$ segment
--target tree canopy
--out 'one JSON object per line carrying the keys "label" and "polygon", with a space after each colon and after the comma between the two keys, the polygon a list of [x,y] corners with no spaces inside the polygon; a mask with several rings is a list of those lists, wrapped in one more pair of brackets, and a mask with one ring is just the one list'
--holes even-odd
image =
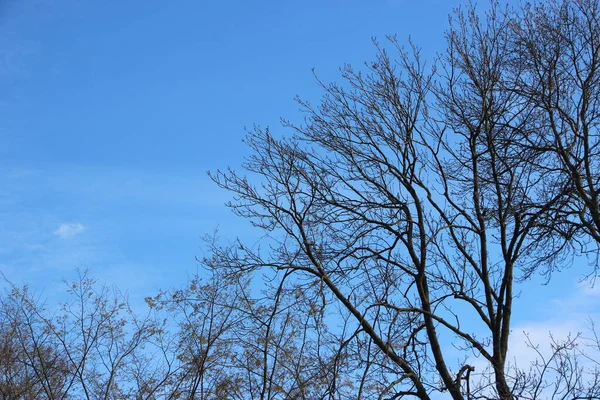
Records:
{"label": "tree canopy", "polygon": [[[249,132],[247,140],[253,151],[242,175],[234,171],[213,173],[213,180],[236,196],[231,209],[263,230],[269,238],[269,249],[261,251],[241,245],[237,248],[217,249],[209,265],[217,271],[243,273],[270,270],[269,278],[282,283],[287,290],[313,297],[332,340],[342,344],[329,355],[344,353],[360,397],[400,398],[410,396],[428,400],[435,391],[447,392],[452,399],[487,397],[505,399],[547,396],[541,375],[512,368],[507,359],[513,303],[517,285],[535,273],[548,274],[569,264],[573,257],[587,256],[594,276],[598,266],[599,148],[600,31],[598,2],[582,0],[526,4],[516,10],[494,2],[483,17],[473,8],[455,13],[447,34],[447,49],[430,65],[422,60],[417,45],[404,46],[395,38],[389,38],[392,50],[376,42],[377,58],[362,69],[342,68],[342,83],[320,84],[325,94],[319,105],[299,100],[306,117],[304,123],[283,122],[294,134],[280,135],[259,127]],[[587,377],[579,373],[574,381],[556,381],[555,394],[570,396],[598,396],[597,373]],[[447,354],[448,339],[467,353],[485,360],[488,370],[474,379],[470,363],[451,359]],[[344,321],[343,329],[332,327],[336,320]],[[343,381],[349,376],[339,371],[336,379]]]}

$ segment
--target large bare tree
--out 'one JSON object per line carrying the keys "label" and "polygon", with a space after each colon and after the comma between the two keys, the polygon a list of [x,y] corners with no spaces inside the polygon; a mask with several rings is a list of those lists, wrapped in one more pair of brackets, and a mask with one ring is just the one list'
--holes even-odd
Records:
{"label": "large bare tree", "polygon": [[[323,300],[315,303],[346,358],[345,378],[357,388],[348,398],[431,398],[435,392],[447,393],[450,398],[538,398],[552,394],[540,392],[541,370],[521,371],[507,361],[514,297],[519,283],[536,272],[549,273],[569,260],[597,250],[598,236],[598,166],[597,88],[600,83],[598,1],[580,0],[528,5],[515,10],[493,3],[484,17],[473,8],[456,12],[447,35],[447,49],[428,68],[416,46],[404,47],[393,37],[389,46],[377,45],[377,59],[359,70],[344,66],[342,84],[319,83],[325,94],[319,105],[299,100],[306,117],[304,123],[283,122],[292,134],[274,134],[268,129],[254,128],[246,138],[253,151],[241,174],[232,170],[211,174],[216,183],[234,194],[230,207],[267,234],[261,250],[238,243],[229,248],[214,247],[214,257],[207,262],[214,270],[232,274],[265,274],[266,280],[281,282],[290,294],[312,287]],[[582,367],[568,372],[577,375],[571,380],[556,378],[553,395],[563,398],[596,398],[600,392],[597,372]],[[467,357],[472,354],[488,367],[483,371],[475,371]],[[568,343],[554,348],[566,357]],[[454,346],[464,351],[464,358],[456,360]]]}

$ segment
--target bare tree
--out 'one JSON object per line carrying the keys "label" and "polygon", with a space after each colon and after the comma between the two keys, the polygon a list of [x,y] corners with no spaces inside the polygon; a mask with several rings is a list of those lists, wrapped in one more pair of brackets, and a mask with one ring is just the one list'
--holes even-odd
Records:
{"label": "bare tree", "polygon": [[[598,4],[595,0],[564,1],[555,6],[533,5],[514,10],[494,4],[483,18],[472,8],[456,13],[447,35],[448,48],[429,69],[414,45],[407,50],[391,37],[397,57],[392,59],[385,48],[377,43],[378,57],[361,72],[347,66],[342,69],[343,84],[319,83],[326,95],[318,106],[299,100],[306,116],[304,124],[283,123],[295,133],[277,137],[268,129],[254,128],[246,139],[254,153],[243,166],[249,176],[230,171],[211,174],[217,184],[233,193],[232,210],[266,232],[267,251],[236,244],[229,249],[214,247],[215,257],[207,262],[217,272],[232,274],[265,274],[270,279],[283,279],[299,288],[312,283],[323,300],[317,312],[329,312],[328,329],[350,332],[338,351],[349,352],[357,361],[344,377],[359,389],[348,398],[430,398],[434,392],[446,392],[452,399],[525,397],[522,374],[507,363],[514,295],[520,281],[537,272],[548,272],[571,256],[587,251],[577,240],[597,240],[595,216],[598,200],[596,101],[598,26]],[[487,364],[489,373],[476,373],[466,354],[473,354]],[[569,384],[563,398],[574,398],[582,391]],[[452,343],[464,351],[464,361],[451,356]],[[589,393],[597,393],[598,379],[589,381]],[[570,346],[556,346],[557,354],[566,354]],[[339,391],[329,398],[341,398]]]}
{"label": "bare tree", "polygon": [[3,382],[0,389],[3,393],[9,393],[3,398],[39,398],[56,399],[79,398],[107,399],[122,398],[142,391],[131,376],[130,362],[135,359],[134,355],[158,332],[156,323],[148,317],[139,317],[132,311],[125,296],[114,288],[96,288],[95,281],[84,273],[80,273],[78,279],[67,283],[69,300],[61,304],[59,310],[51,312],[26,288],[22,289],[12,285],[12,289],[2,300],[2,350],[7,362],[2,364]]}
{"label": "bare tree", "polygon": [[32,293],[26,288],[20,289],[13,288],[0,301],[0,397],[5,400],[30,399],[53,399],[63,397],[66,391],[70,372],[67,359],[56,347],[56,342],[45,324],[36,311],[31,308],[31,304],[38,303]]}
{"label": "bare tree", "polygon": [[166,398],[211,399],[305,399],[322,398],[336,386],[336,370],[343,364],[340,356],[336,366],[332,361],[332,349],[339,348],[328,341],[336,340],[331,333],[325,332],[320,307],[315,305],[314,291],[309,287],[293,286],[294,293],[288,293],[287,279],[283,278],[275,287],[266,288],[264,292],[252,294],[246,277],[216,274],[208,278],[195,277],[185,288],[164,292],[147,300],[151,307],[168,313],[171,333],[176,337],[175,344],[170,353],[176,355],[173,378],[166,389]]}

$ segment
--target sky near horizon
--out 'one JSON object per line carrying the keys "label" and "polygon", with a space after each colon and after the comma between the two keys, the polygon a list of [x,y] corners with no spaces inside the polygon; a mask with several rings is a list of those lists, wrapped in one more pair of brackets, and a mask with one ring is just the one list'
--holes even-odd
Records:
{"label": "sky near horizon", "polygon": [[[61,280],[72,276],[75,268],[88,268],[101,282],[116,285],[141,298],[155,293],[157,289],[180,285],[199,268],[195,257],[202,257],[202,237],[218,228],[223,237],[251,235],[247,223],[234,217],[223,204],[230,198],[207,178],[206,171],[240,166],[248,151],[242,142],[245,125],[279,126],[279,117],[299,121],[301,117],[294,96],[316,101],[321,97],[311,69],[326,82],[334,81],[345,62],[358,66],[374,57],[373,39],[396,34],[403,43],[410,36],[428,60],[444,48],[444,32],[451,9],[467,1],[422,0],[238,1],[157,1],[9,0],[0,3],[0,271],[15,284],[29,283],[49,297],[62,291]],[[598,313],[599,290],[576,282],[581,273],[568,270],[566,277],[542,287],[537,281],[527,285],[519,301],[529,306],[516,313],[517,323],[539,333],[558,325],[577,331],[587,316]]]}

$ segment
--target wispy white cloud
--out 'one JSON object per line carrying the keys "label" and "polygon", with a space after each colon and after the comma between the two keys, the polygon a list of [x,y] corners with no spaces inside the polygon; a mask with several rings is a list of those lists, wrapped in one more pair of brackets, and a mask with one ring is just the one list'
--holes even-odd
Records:
{"label": "wispy white cloud", "polygon": [[66,239],[75,236],[84,232],[88,228],[80,223],[64,223],[59,226],[59,228],[53,232],[55,235]]}
{"label": "wispy white cloud", "polygon": [[[550,355],[553,350],[554,341],[565,341],[569,337],[573,338],[580,334],[587,335],[591,327],[590,322],[600,316],[600,309],[598,301],[600,294],[599,286],[590,286],[589,282],[579,283],[568,289],[560,296],[547,301],[548,305],[553,311],[549,317],[537,320],[523,321],[513,326],[509,354],[509,358],[514,358],[523,367],[539,357],[540,353],[546,357]],[[535,349],[526,343],[529,341],[539,347]]]}
{"label": "wispy white cloud", "polygon": [[[593,321],[600,320],[600,285],[591,286],[589,281],[571,285],[563,285],[564,292],[553,298],[545,300],[547,307],[551,312],[546,316],[543,311],[541,317],[516,321],[511,329],[511,333],[507,361],[511,372],[516,368],[526,371],[540,363],[550,362],[558,344],[562,344],[575,340],[578,345],[570,350],[572,355],[578,356],[579,367],[593,369],[598,365],[596,361],[589,361],[600,359],[600,349],[595,341]],[[468,361],[469,365],[475,367],[475,377],[483,376],[490,371],[490,364],[481,357],[471,357]],[[546,378],[550,381],[556,377],[551,372],[546,372]],[[582,372],[582,379],[590,379],[588,372]]]}

